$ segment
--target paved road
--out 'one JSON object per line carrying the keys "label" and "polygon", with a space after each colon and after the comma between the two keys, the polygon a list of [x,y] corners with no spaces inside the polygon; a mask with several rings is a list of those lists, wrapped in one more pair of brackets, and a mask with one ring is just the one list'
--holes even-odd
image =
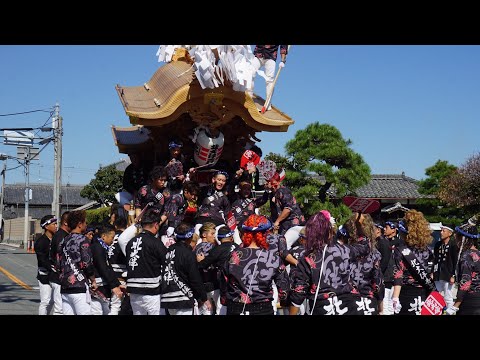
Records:
{"label": "paved road", "polygon": [[0,315],[38,315],[39,296],[38,283],[36,277],[37,263],[35,254],[29,253],[22,249],[17,248],[0,244]]}

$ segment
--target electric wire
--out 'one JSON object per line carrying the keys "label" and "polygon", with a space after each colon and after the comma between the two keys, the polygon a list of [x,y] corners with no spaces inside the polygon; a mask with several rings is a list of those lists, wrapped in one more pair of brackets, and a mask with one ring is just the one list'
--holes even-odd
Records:
{"label": "electric wire", "polygon": [[34,110],[22,112],[13,113],[5,114],[0,114],[0,117],[12,116],[25,114],[39,112],[49,112],[52,110],[48,109],[36,109],[38,110]]}

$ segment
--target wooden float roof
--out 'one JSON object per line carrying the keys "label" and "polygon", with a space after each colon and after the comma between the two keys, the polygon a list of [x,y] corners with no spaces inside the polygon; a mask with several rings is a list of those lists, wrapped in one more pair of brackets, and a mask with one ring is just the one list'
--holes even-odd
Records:
{"label": "wooden float roof", "polygon": [[148,82],[140,86],[126,86],[117,85],[116,89],[125,110],[130,119],[131,124],[152,127],[160,127],[175,121],[185,114],[189,114],[195,123],[215,128],[226,124],[236,117],[240,117],[245,123],[255,131],[286,132],[288,127],[295,122],[287,115],[273,105],[271,110],[261,115],[260,111],[264,103],[264,99],[255,95],[251,97],[246,93],[233,90],[231,86],[227,85],[212,89],[202,89],[195,77],[194,69],[188,61],[173,61],[160,67]]}

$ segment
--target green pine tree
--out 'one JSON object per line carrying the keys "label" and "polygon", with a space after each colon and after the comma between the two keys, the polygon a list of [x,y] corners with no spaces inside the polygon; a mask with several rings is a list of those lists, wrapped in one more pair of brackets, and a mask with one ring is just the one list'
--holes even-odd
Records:
{"label": "green pine tree", "polygon": [[278,168],[284,167],[287,175],[285,185],[291,189],[302,208],[303,213],[308,217],[322,209],[328,209],[339,222],[343,222],[352,212],[342,203],[341,198],[350,193],[354,193],[355,189],[367,184],[370,179],[370,167],[364,161],[361,155],[351,149],[352,140],[345,140],[339,130],[331,125],[316,122],[308,125],[305,129],[297,131],[294,138],[285,145],[287,157],[283,157],[277,154],[269,154],[266,158],[275,161]]}
{"label": "green pine tree", "polygon": [[90,181],[90,183],[83,188],[80,194],[83,197],[105,204],[108,202],[112,203],[116,202],[115,195],[122,187],[123,172],[116,169],[114,164],[101,168],[95,173],[95,178]]}

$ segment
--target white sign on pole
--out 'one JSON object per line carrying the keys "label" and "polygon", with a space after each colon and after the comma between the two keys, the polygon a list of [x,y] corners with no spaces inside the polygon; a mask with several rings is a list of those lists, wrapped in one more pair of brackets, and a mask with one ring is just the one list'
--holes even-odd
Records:
{"label": "white sign on pole", "polygon": [[33,132],[23,131],[8,130],[4,130],[4,144],[11,145],[33,146],[34,134]]}
{"label": "white sign on pole", "polygon": [[29,153],[30,160],[39,160],[39,148],[31,148],[21,147],[17,147],[17,158],[26,160]]}
{"label": "white sign on pole", "polygon": [[27,189],[25,189],[25,195],[24,193],[25,199],[26,202],[27,200],[26,196],[27,194],[27,190],[28,190],[28,199],[29,201],[32,200],[32,196],[33,194],[32,189]]}

